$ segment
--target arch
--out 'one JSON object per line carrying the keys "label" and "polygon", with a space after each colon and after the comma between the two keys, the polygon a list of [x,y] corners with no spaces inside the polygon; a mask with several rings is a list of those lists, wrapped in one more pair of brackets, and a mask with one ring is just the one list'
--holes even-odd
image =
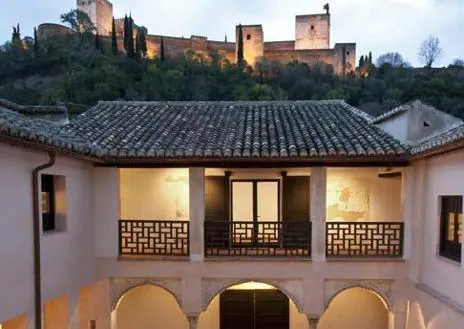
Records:
{"label": "arch", "polygon": [[389,312],[393,312],[393,304],[391,300],[390,295],[391,282],[387,281],[379,280],[374,281],[372,280],[358,280],[354,281],[346,281],[332,282],[333,284],[326,285],[326,296],[325,309],[326,311],[330,304],[334,299],[334,298],[344,291],[355,288],[359,288],[367,290],[375,294],[384,304],[386,308]]}
{"label": "arch", "polygon": [[112,319],[117,327],[128,328],[142,328],[151,326],[170,327],[189,329],[189,319],[176,298],[174,294],[164,287],[150,282],[143,284],[139,284],[125,290],[117,301],[112,312]]}
{"label": "arch", "polygon": [[[302,300],[302,293],[303,289],[300,280],[271,280],[241,279],[237,280],[233,279],[226,279],[224,280],[215,280],[206,285],[207,287],[203,289],[203,295],[202,312],[205,312],[209,305],[211,304],[215,297],[219,295],[226,290],[238,285],[248,283],[259,283],[271,286],[285,294],[295,305],[299,313],[303,313]],[[298,296],[298,291],[301,295]]]}
{"label": "arch", "polygon": [[379,298],[379,300],[383,303],[385,307],[388,312],[393,312],[392,306],[390,301],[388,297],[384,296],[382,292],[377,291],[374,289],[370,287],[366,287],[362,285],[351,285],[353,286],[348,286],[341,289],[331,297],[328,301],[325,306],[325,310],[327,310],[330,305],[335,298],[344,292],[348,290],[355,289],[357,288],[369,291]]}
{"label": "arch", "polygon": [[329,301],[327,306],[319,321],[319,325],[322,329],[329,328],[382,328],[386,329],[390,327],[392,319],[391,317],[392,313],[385,299],[379,293],[372,289],[360,286],[350,286],[339,290]]}
{"label": "arch", "polygon": [[111,309],[112,311],[116,310],[118,305],[124,296],[130,291],[136,288],[144,286],[154,286],[162,289],[171,295],[175,299],[178,306],[182,309],[182,301],[181,296],[176,286],[169,282],[159,280],[141,279],[129,279],[115,280],[117,279],[111,281],[111,296],[112,294],[111,303],[112,301]]}

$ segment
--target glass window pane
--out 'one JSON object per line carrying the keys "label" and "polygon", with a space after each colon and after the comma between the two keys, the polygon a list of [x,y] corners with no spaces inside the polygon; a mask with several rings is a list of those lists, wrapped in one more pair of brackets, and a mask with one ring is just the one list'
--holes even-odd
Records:
{"label": "glass window pane", "polygon": [[452,242],[454,241],[455,223],[455,219],[454,221],[455,215],[455,213],[451,212],[448,213],[447,233],[447,237],[446,237],[448,241]]}
{"label": "glass window pane", "polygon": [[277,222],[279,218],[278,210],[279,210],[278,182],[258,182],[257,193],[258,221]]}
{"label": "glass window pane", "polygon": [[233,221],[238,221],[253,222],[253,182],[232,182],[232,215]]}
{"label": "glass window pane", "polygon": [[459,213],[458,216],[458,242],[461,243],[462,243],[462,232],[463,228],[462,223],[462,213]]}

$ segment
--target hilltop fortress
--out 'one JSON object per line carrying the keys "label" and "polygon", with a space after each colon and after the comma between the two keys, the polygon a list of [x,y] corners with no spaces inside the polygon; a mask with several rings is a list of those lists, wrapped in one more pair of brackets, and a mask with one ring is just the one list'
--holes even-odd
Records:
{"label": "hilltop fortress", "polygon": [[[330,18],[329,6],[327,5],[323,8],[327,11],[323,14],[297,15],[295,21],[295,40],[265,42],[263,25],[242,25],[244,57],[249,65],[254,66],[260,58],[283,63],[287,63],[296,60],[303,63],[313,64],[317,62],[321,62],[332,65],[336,73],[342,75],[352,72],[356,66],[356,43],[336,43],[331,49],[330,40]],[[161,39],[163,37],[166,58],[184,55],[189,49],[209,58],[212,53],[216,53],[233,63],[237,62],[237,42],[213,41],[204,36],[193,35],[189,38],[147,34],[147,39],[148,56],[159,56]],[[87,13],[101,36],[110,36],[112,28],[113,7],[112,3],[106,0],[77,0],[77,8]],[[42,24],[39,28],[40,35],[50,35],[54,33],[65,33],[62,26],[54,24]],[[123,20],[116,18],[116,31],[118,36],[119,48],[123,50]],[[238,40],[239,26],[236,26],[236,40]]]}

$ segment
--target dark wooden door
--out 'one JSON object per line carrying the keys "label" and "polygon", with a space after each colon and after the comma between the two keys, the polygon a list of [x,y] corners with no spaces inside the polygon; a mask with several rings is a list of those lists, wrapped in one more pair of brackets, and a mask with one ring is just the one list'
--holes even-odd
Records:
{"label": "dark wooden door", "polygon": [[255,290],[255,329],[289,329],[289,301],[287,296],[278,290]]}
{"label": "dark wooden door", "polygon": [[254,329],[254,291],[250,290],[227,290],[220,294],[220,329]]}
{"label": "dark wooden door", "polygon": [[227,290],[220,295],[220,329],[289,329],[289,300],[284,294],[277,290]]}

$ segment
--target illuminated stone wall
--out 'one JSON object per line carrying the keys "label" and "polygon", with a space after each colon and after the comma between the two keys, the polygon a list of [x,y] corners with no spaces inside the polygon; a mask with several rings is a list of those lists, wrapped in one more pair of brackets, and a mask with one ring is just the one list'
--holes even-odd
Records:
{"label": "illuminated stone wall", "polygon": [[308,49],[330,49],[330,15],[326,14],[322,14],[320,15],[304,15],[296,16],[295,41],[295,50]]}
{"label": "illuminated stone wall", "polygon": [[[264,53],[264,38],[263,29],[261,25],[242,25],[243,43],[243,50],[244,58],[248,65],[254,66],[259,59],[263,57]],[[239,37],[239,28],[237,25],[236,30],[236,41]],[[238,42],[236,46],[238,53]]]}

